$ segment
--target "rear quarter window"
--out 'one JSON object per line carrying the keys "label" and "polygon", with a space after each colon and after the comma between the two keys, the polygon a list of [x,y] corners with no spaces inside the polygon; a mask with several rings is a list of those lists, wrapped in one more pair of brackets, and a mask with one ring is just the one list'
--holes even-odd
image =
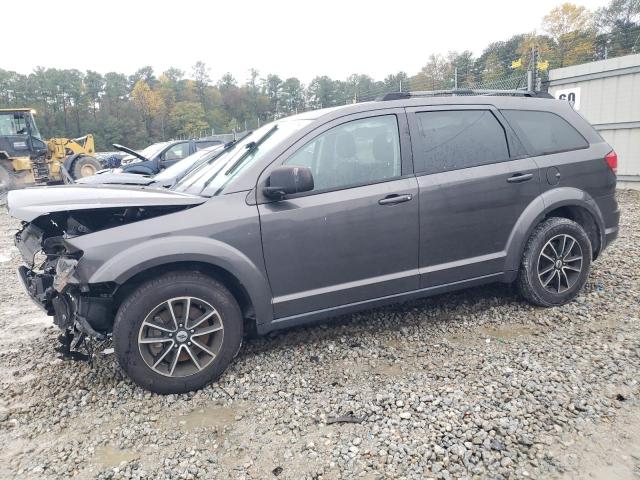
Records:
{"label": "rear quarter window", "polygon": [[502,110],[502,113],[514,129],[530,151],[532,155],[543,155],[586,148],[590,145],[581,134],[568,122],[558,115],[550,112],[519,110]]}

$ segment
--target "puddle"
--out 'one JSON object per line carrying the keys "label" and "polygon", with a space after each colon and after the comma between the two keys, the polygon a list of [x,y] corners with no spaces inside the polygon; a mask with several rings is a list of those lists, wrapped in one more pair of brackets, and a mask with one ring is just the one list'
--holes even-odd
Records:
{"label": "puddle", "polygon": [[196,409],[187,414],[188,415],[178,417],[179,425],[189,430],[192,429],[202,427],[206,428],[219,429],[231,424],[235,421],[236,411],[230,407],[210,406],[204,408]]}
{"label": "puddle", "polygon": [[122,462],[128,462],[139,457],[136,453],[130,450],[122,450],[109,445],[97,447],[93,456],[92,463],[108,468],[117,467]]}

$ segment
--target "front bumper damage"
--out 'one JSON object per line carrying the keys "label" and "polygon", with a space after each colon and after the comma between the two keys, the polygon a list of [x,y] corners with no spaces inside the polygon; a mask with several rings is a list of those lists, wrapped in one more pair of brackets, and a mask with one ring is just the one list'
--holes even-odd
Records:
{"label": "front bumper damage", "polygon": [[10,191],[7,198],[7,207],[11,216],[22,221],[22,228],[15,236],[15,243],[26,264],[19,268],[19,278],[30,298],[49,315],[53,317],[55,323],[64,333],[61,338],[68,348],[70,335],[76,344],[83,339],[103,339],[111,333],[117,304],[128,291],[113,281],[90,283],[90,276],[104,259],[100,256],[100,248],[85,253],[75,246],[77,238],[90,234],[102,246],[118,241],[118,234],[109,233],[114,229],[197,206],[205,202],[207,198],[162,189],[127,186],[95,186],[70,185],[58,187],[46,187]]}
{"label": "front bumper damage", "polygon": [[[15,242],[26,264],[18,267],[18,275],[22,285],[32,301],[48,315],[53,317],[54,323],[65,333],[64,337],[70,341],[86,338],[104,340],[111,329],[113,318],[113,298],[108,285],[99,289],[91,288],[75,276],[76,258],[64,254],[60,248],[64,243],[59,239],[57,246],[43,239],[43,232],[35,224],[28,224],[16,234]],[[35,269],[35,257],[44,247],[46,259]]]}

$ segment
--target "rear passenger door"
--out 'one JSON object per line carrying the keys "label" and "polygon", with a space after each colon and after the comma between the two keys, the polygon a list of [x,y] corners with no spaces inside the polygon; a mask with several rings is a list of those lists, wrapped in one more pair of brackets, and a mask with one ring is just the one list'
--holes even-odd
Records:
{"label": "rear passenger door", "polygon": [[491,106],[443,106],[434,107],[413,107],[408,109],[415,167],[419,188],[420,210],[420,283],[422,288],[500,274],[505,268],[507,242],[516,222],[526,207],[540,193],[539,174],[535,162],[526,156],[521,145],[499,112]]}

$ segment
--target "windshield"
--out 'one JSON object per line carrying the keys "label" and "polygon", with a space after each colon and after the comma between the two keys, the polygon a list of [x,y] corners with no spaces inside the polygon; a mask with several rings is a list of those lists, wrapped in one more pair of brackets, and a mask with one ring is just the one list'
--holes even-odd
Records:
{"label": "windshield", "polygon": [[[143,156],[148,159],[150,159],[162,150],[170,142],[162,142],[153,144],[138,152]],[[122,162],[137,161],[142,161],[137,157],[129,154],[122,158]]]}
{"label": "windshield", "polygon": [[177,191],[208,196],[212,196],[220,194],[229,181],[235,177],[242,171],[270,151],[282,141],[311,122],[311,120],[275,121],[262,127],[230,147],[212,162],[204,162],[178,182],[173,188]]}
{"label": "windshield", "polygon": [[167,168],[158,174],[154,176],[154,180],[159,181],[169,181],[178,177],[184,173],[190,168],[200,161],[205,161],[210,157],[216,154],[222,147],[222,145],[216,145],[215,147],[211,147],[200,150]]}
{"label": "windshield", "polygon": [[22,112],[0,112],[0,135],[4,136],[27,135],[28,131],[26,121],[26,115]]}

